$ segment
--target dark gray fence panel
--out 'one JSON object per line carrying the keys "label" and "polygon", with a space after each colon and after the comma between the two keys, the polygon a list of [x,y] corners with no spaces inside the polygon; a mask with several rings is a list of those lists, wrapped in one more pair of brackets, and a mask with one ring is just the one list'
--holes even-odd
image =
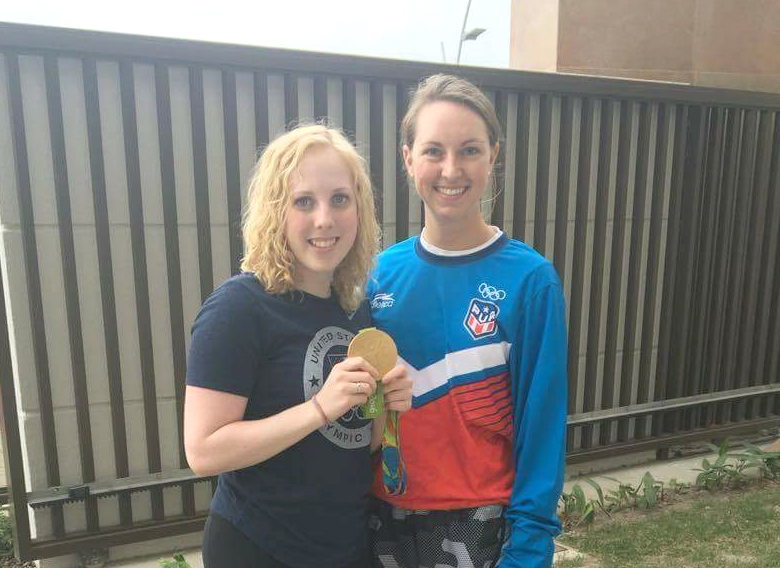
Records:
{"label": "dark gray fence panel", "polygon": [[[665,409],[658,402],[778,383],[780,286],[780,97],[656,84],[419,64],[0,24],[0,124],[9,126],[0,136],[0,215],[4,295],[9,312],[0,314],[8,337],[8,358],[0,347],[3,394],[11,391],[20,408],[5,405],[7,454],[25,463],[10,468],[13,504],[24,509],[28,493],[109,480],[121,485],[131,476],[145,476],[150,491],[119,491],[102,500],[90,499],[16,515],[22,557],[42,556],[196,530],[206,510],[211,487],[188,479],[165,486],[155,480],[187,467],[180,433],[189,324],[212,288],[237,269],[241,254],[240,215],[253,162],[259,150],[287,126],[324,119],[345,129],[369,163],[385,246],[420,232],[425,220],[419,197],[408,185],[398,149],[397,131],[416,80],[437,71],[461,73],[483,87],[494,101],[507,138],[500,152],[494,194],[484,199],[485,218],[535,247],[555,264],[566,293],[569,340],[569,447],[571,460],[649,448],[679,440],[777,422],[780,398],[774,390],[736,392],[711,404],[700,398]],[[38,538],[30,540],[28,523],[34,523]]]}

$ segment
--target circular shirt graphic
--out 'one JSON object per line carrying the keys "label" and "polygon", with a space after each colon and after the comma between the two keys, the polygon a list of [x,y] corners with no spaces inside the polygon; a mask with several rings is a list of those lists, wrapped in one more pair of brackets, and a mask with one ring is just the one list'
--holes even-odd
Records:
{"label": "circular shirt graphic", "polygon": [[[303,380],[304,395],[307,401],[322,388],[334,365],[342,361],[347,355],[348,346],[354,334],[342,328],[334,326],[329,326],[321,329],[316,333],[310,342],[306,352],[306,357],[303,368]],[[333,443],[342,448],[351,449],[367,446],[370,442],[371,434],[371,421],[362,416],[358,407],[353,407],[337,420],[326,424],[319,429],[320,434]]]}

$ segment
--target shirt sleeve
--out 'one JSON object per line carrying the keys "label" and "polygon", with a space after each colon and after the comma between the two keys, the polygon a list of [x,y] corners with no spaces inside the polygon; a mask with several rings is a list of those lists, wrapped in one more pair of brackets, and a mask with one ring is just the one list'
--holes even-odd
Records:
{"label": "shirt sleeve", "polygon": [[561,531],[556,512],[558,499],[563,484],[567,403],[567,380],[566,376],[567,354],[565,308],[561,288],[553,268],[549,265],[552,280],[536,291],[527,304],[521,318],[517,337],[510,353],[510,367],[513,402],[514,432],[513,448],[516,473],[507,514],[511,529],[498,566],[502,568],[546,568],[551,567],[554,549],[553,538]]}
{"label": "shirt sleeve", "polygon": [[203,304],[193,324],[186,374],[186,384],[249,397],[260,372],[261,364],[265,357],[261,331],[258,327],[262,318],[258,316],[258,307],[250,294],[241,284],[228,281],[212,293]]}

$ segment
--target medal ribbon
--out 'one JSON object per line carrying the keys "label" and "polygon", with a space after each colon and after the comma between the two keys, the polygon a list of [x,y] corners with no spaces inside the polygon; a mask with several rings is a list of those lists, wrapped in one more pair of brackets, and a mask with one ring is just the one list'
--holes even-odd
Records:
{"label": "medal ribbon", "polygon": [[385,491],[390,495],[399,496],[404,494],[406,490],[406,483],[407,479],[405,466],[401,455],[399,431],[398,426],[398,411],[388,410],[382,437],[381,454],[382,477]]}

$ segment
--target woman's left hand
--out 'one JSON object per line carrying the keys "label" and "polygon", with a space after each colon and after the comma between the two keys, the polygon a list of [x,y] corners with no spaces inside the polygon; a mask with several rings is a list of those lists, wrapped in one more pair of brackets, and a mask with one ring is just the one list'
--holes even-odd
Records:
{"label": "woman's left hand", "polygon": [[386,409],[404,412],[411,408],[412,396],[412,379],[407,376],[406,368],[402,365],[397,365],[382,378],[381,382],[383,387],[384,403]]}

